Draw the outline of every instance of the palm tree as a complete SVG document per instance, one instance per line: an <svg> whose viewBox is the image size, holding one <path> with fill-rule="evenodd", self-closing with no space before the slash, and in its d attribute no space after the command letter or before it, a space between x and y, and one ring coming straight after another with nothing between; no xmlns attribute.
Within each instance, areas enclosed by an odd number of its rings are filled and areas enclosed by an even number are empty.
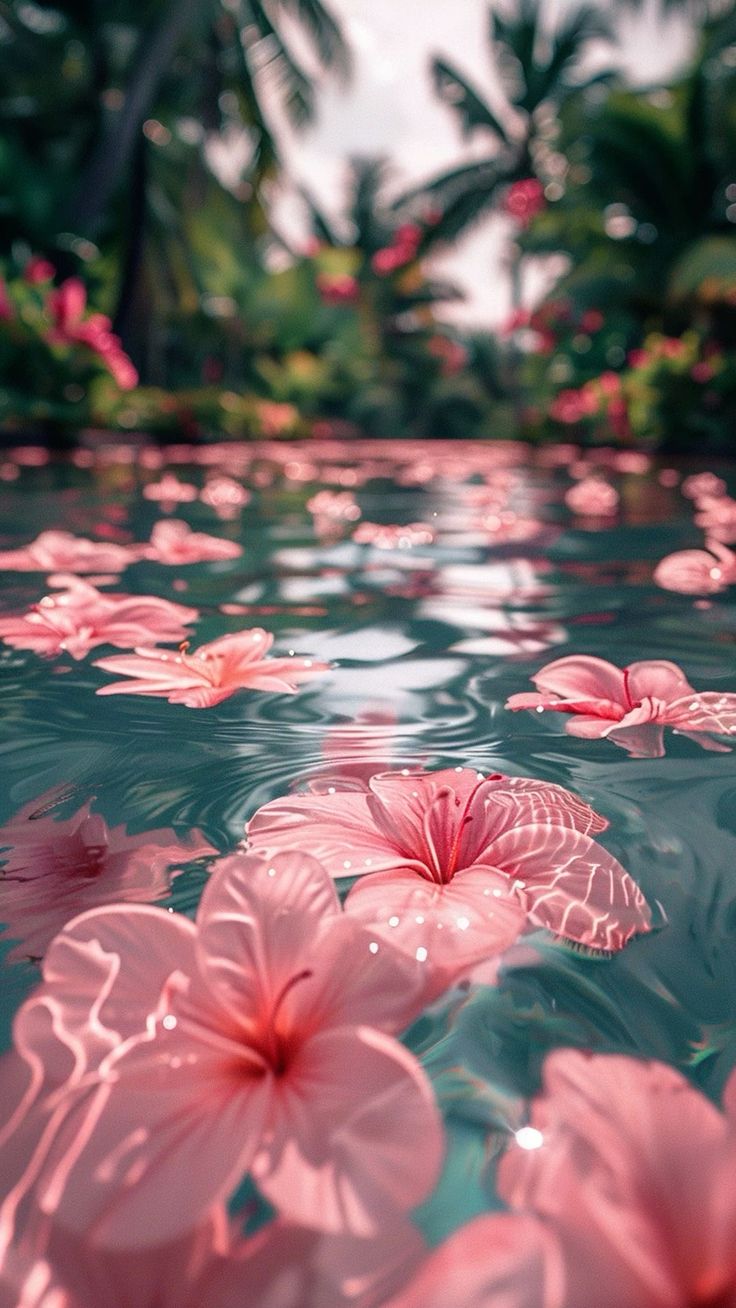
<svg viewBox="0 0 736 1308"><path fill-rule="evenodd" d="M0 148L0 187L7 196L0 232L9 245L20 237L52 256L65 274L77 268L77 253L102 248L109 282L111 261L117 286L116 324L146 373L154 366L150 354L162 317L176 308L196 312L214 264L214 293L238 276L238 263L252 262L254 241L268 228L261 188L278 167L277 150L263 101L264 84L279 96L293 124L308 122L314 108L314 84L290 49L281 18L296 19L309 38L319 67L346 76L350 58L340 29L321 0L167 0L86 0L35 18L42 10L10 0L0 0L0 18L10 36L0 43L0 107L9 126ZM238 142L244 159L241 174L224 185L212 163L212 144L221 138ZM226 239L239 258L222 247Z"/></svg>
<svg viewBox="0 0 736 1308"><path fill-rule="evenodd" d="M442 58L434 58L431 68L436 93L459 119L463 136L482 135L489 143L488 157L460 166L431 180L412 193L430 196L443 212L437 235L451 240L490 211L498 202L499 194L514 182L545 173L545 161L550 154L547 126L549 118L580 91L580 63L594 41L611 39L609 24L592 4L582 4L563 17L551 33L543 29L537 0L519 0L510 16L492 8L487 21L491 57L504 91L503 102L496 110L459 70Z"/></svg>

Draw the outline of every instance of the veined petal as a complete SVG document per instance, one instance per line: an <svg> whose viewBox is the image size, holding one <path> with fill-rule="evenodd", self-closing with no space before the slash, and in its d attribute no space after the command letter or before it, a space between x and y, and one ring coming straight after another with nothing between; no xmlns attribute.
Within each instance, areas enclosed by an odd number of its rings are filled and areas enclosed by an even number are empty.
<svg viewBox="0 0 736 1308"><path fill-rule="evenodd" d="M647 932L650 927L650 911L638 886L613 856L589 837L573 830L540 824L517 827L507 832L494 843L489 853L494 865L515 882L524 900L531 921L571 941L602 950L620 950L637 932Z"/></svg>

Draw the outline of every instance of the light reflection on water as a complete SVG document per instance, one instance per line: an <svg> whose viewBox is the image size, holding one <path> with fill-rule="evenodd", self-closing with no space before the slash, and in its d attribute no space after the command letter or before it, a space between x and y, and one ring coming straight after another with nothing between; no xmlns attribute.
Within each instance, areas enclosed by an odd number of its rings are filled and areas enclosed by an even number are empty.
<svg viewBox="0 0 736 1308"><path fill-rule="evenodd" d="M171 569L146 560L132 565L111 589L160 595L201 609L197 644L249 624L272 629L279 653L292 648L335 663L334 671L291 697L242 693L202 713L135 696L101 700L92 693L105 679L91 664L2 648L3 723L0 821L55 786L72 785L80 803L94 795L109 824L125 822L132 832L170 825L182 834L197 826L218 849L232 849L254 809L288 790L334 772L358 777L384 768L457 765L535 776L573 788L612 820L605 842L639 882L655 911L657 929L611 960L588 959L537 934L511 953L497 987L446 999L409 1037L435 1079L453 1143L441 1188L424 1210L424 1227L433 1239L494 1201L488 1132L509 1124L515 1097L534 1089L545 1050L563 1043L656 1056L677 1065L709 1093L717 1096L736 1057L736 767L731 754L705 755L691 741L669 734L665 759L633 760L608 741L583 741L565 735L562 718L504 711L506 696L529 689L529 675L548 660L573 652L599 655L620 664L645 657L677 661L698 688L736 690L736 602L728 593L704 603L653 587L651 569L665 553L701 543L687 500L651 472L610 476L622 496L615 522L574 519L562 503L570 481L564 470L524 465L524 449L405 446L399 443L352 452L226 448L205 457L252 490L252 500L223 521L207 503L179 504L174 514L197 529L241 541L245 553L238 559ZM23 466L16 482L0 485L1 548L16 547L49 526L123 542L147 540L160 508L140 494L145 482L161 478L160 460L140 450L105 451L87 468L58 460L41 467ZM437 534L435 542L388 550L351 540L355 520L315 524L305 505L323 483L350 487L366 521L390 524L427 523ZM531 539L492 541L487 528L489 495L521 519L539 518L542 527ZM11 1016L37 975L30 965L4 966L1 1035L7 1044ZM45 593L42 574L6 573L0 594L3 613L22 609ZM170 904L193 913L206 875L199 867L177 879ZM203 487L205 470L182 448L165 457L180 480ZM514 470L508 486L498 474L505 466Z"/></svg>

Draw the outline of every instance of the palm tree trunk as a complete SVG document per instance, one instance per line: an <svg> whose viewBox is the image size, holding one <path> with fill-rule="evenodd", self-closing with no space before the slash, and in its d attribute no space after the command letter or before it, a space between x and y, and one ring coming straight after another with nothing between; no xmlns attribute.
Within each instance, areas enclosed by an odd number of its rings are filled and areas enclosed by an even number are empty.
<svg viewBox="0 0 736 1308"><path fill-rule="evenodd" d="M142 123L151 111L162 79L167 71L183 37L206 0L169 0L158 24L153 30L142 35L121 108L99 139L68 210L66 220L71 230L93 238L102 221L106 209L121 179L128 171Z"/></svg>

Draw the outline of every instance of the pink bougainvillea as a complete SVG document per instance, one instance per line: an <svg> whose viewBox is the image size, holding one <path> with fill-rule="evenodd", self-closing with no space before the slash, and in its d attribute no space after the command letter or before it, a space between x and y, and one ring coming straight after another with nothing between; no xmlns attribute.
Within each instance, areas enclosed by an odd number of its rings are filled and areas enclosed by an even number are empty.
<svg viewBox="0 0 736 1308"><path fill-rule="evenodd" d="M79 660L99 645L112 645L126 650L148 641L181 641L190 634L189 627L199 616L198 611L164 599L146 595L104 594L88 583L72 577L65 589L46 596L22 615L0 618L0 638L13 648L30 650L49 656L66 653Z"/></svg>
<svg viewBox="0 0 736 1308"><path fill-rule="evenodd" d="M259 809L245 830L255 849L308 848L336 878L358 877L346 900L346 909L424 964L439 989L483 959L500 953L517 939L527 924L546 927L564 938L591 948L620 950L635 933L649 930L649 912L641 892L617 860L591 838L608 824L575 794L547 782L495 774L486 777L466 767L426 773L396 772L371 776L365 792L309 793L279 798Z"/></svg>
<svg viewBox="0 0 736 1308"><path fill-rule="evenodd" d="M429 1083L414 1057L388 1033L402 1029L420 1010L423 995L420 971L342 912L328 874L306 854L283 854L268 859L241 854L222 860L206 887L195 921L140 904L93 910L74 920L53 942L44 965L44 984L20 1011L15 1024L16 1047L28 1070L16 1108L10 1111L16 1134L33 1140L30 1162L10 1146L5 1168L0 1230L11 1228L29 1199L64 1229L87 1235L96 1246L125 1249L162 1244L188 1233L250 1173L262 1194L288 1219L325 1232L371 1237L429 1194L437 1178L443 1151L442 1127Z"/></svg>
<svg viewBox="0 0 736 1308"><path fill-rule="evenodd" d="M91 811L91 800L68 818L58 820L49 809L56 797L51 793L26 804L0 831L0 919L5 925L1 936L21 942L10 952L9 959L42 956L54 935L74 916L99 904L121 902L151 903L165 896L178 866L216 852L197 829L180 841L172 829L149 830L130 835L123 823L109 828L102 815Z"/></svg>
<svg viewBox="0 0 736 1308"><path fill-rule="evenodd" d="M506 707L513 710L555 711L572 715L565 725L568 734L591 739L608 738L625 749L634 757L661 757L664 753L664 728L669 727L693 739L705 749L725 752L729 746L712 741L709 734L731 735L736 732L736 693L700 692L693 690L679 666L664 660L652 660L633 663L622 669L597 657L580 655L565 657L545 666L533 676L536 692L514 694L507 700Z"/></svg>
<svg viewBox="0 0 736 1308"><path fill-rule="evenodd" d="M294 693L299 685L330 669L328 664L299 656L267 657L273 641L272 634L258 627L225 636L199 647L192 654L182 647L178 652L152 647L138 647L134 654L108 657L97 661L94 666L123 675L131 680L115 682L98 688L98 695L135 694L165 698L171 703L193 708L209 708L243 689L277 693Z"/></svg>

